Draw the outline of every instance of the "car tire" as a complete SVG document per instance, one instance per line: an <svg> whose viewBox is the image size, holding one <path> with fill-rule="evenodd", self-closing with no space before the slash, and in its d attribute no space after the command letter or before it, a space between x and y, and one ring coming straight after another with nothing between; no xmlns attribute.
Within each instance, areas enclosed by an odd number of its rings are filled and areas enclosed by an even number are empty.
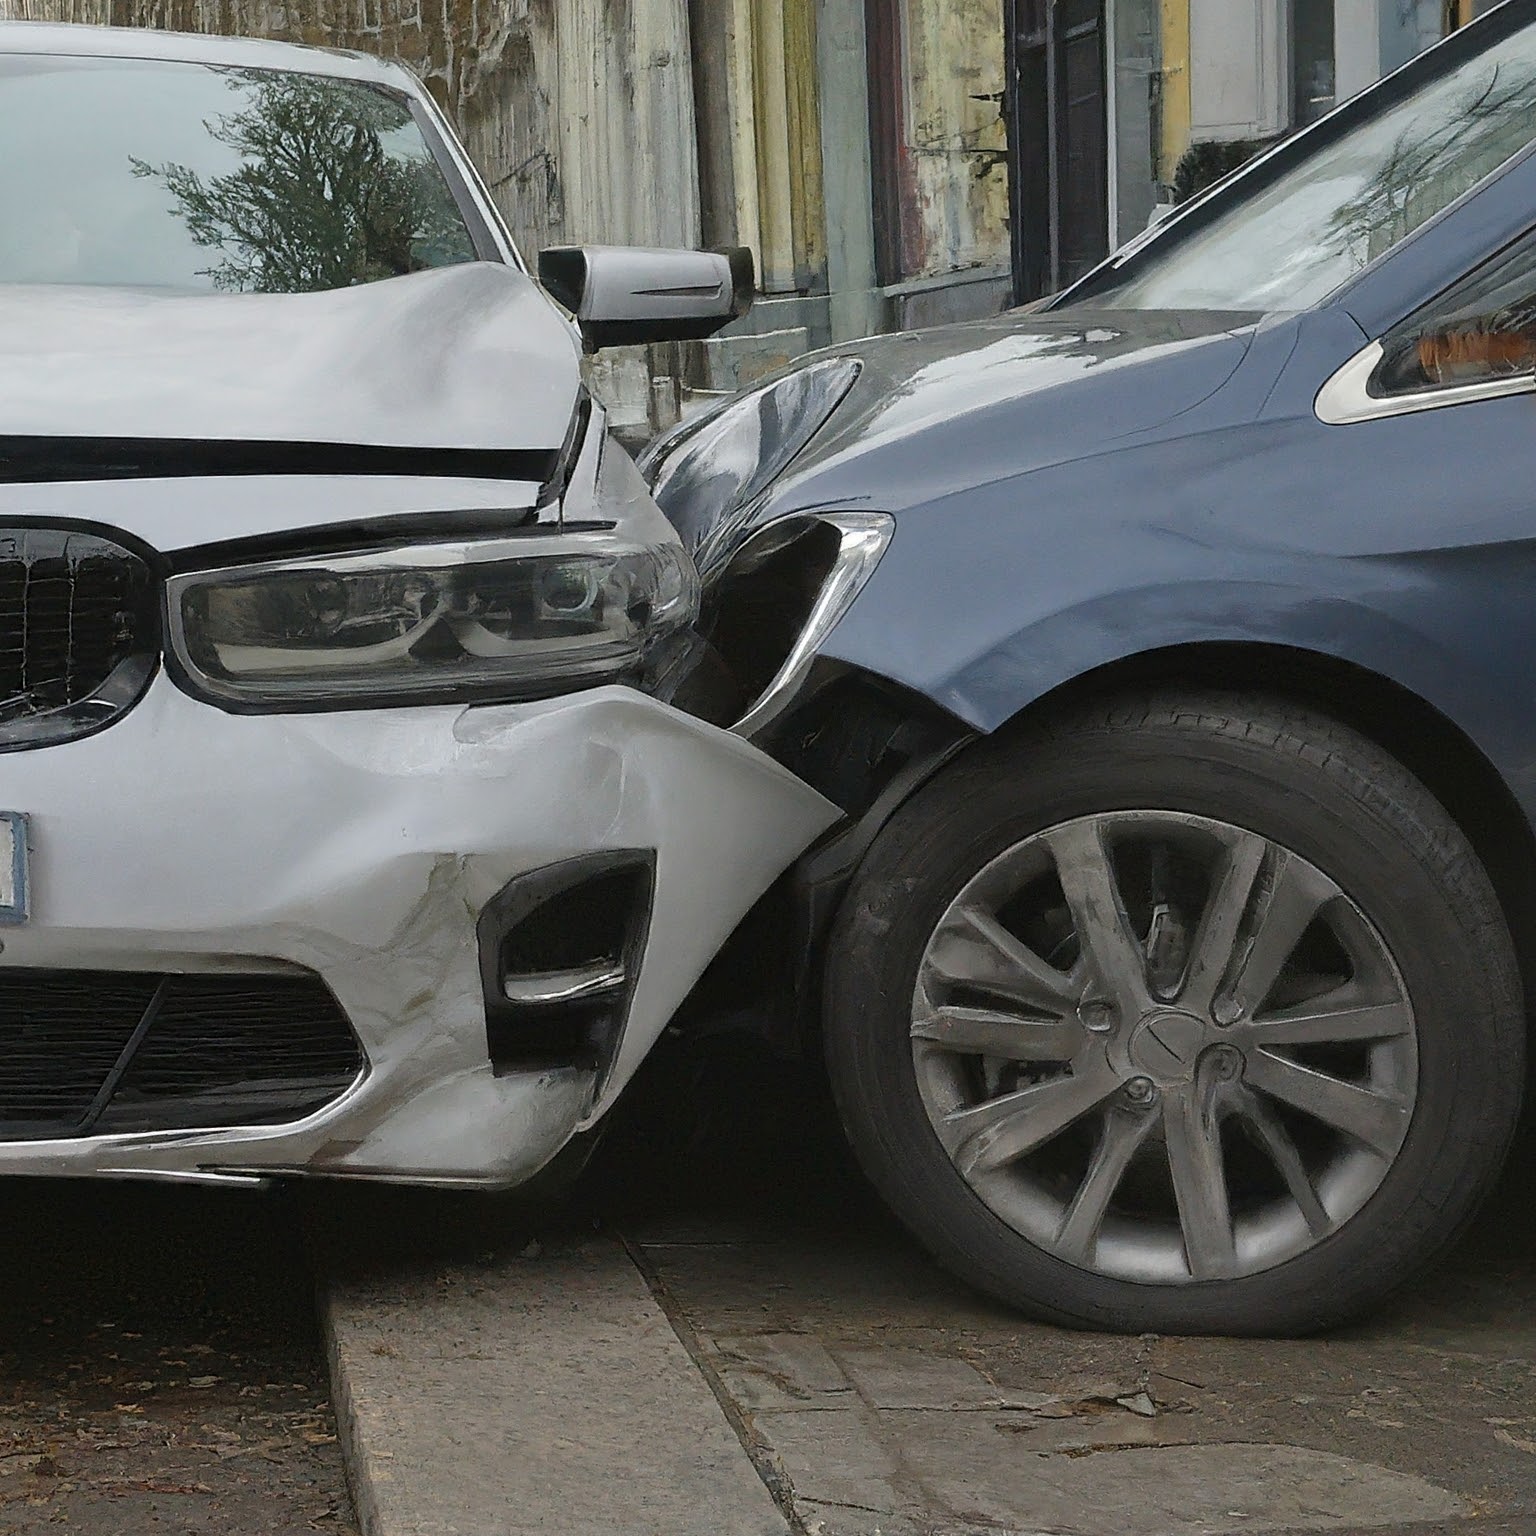
<svg viewBox="0 0 1536 1536"><path fill-rule="evenodd" d="M1417 779L1371 741L1337 721L1276 699L1214 691L1124 697L979 743L928 783L884 828L849 886L829 944L824 993L825 1052L837 1106L857 1158L886 1203L938 1260L973 1285L1048 1322L1112 1331L1294 1335L1337 1324L1374 1306L1440 1254L1468 1222L1498 1174L1518 1122L1525 1044L1521 982L1507 925L1487 874L1455 821Z"/></svg>

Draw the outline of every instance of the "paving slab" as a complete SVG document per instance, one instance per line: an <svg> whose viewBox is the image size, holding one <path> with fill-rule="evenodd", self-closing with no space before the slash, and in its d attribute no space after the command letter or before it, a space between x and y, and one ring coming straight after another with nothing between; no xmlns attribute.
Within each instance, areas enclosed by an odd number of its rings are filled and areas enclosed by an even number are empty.
<svg viewBox="0 0 1536 1536"><path fill-rule="evenodd" d="M1487 1511L1489 1484L1451 1464L1474 1442L1518 1466L1529 1430L1515 1403L1532 1408L1530 1360L1481 1357L1430 1396L1425 1361L1445 1363L1441 1333L1433 1346L1396 1334L1400 1349L1352 1338L1275 1342L1102 1337L1040 1327L978 1301L889 1233L786 1222L775 1241L647 1247L645 1261L755 1435L781 1466L797 1518L810 1536L1034 1536L1234 1536L1238 1533L1445 1530ZM1438 1416L1457 1428L1438 1451L1418 1447L1411 1432ZM1467 1412L1492 1402L1505 1410L1493 1426Z"/></svg>
<svg viewBox="0 0 1536 1536"><path fill-rule="evenodd" d="M887 1345L882 1347L843 1349L838 1358L863 1399L876 1409L968 1410L1011 1407L1013 1394L1002 1392L968 1361L908 1347Z"/></svg>
<svg viewBox="0 0 1536 1536"><path fill-rule="evenodd" d="M769 1334L739 1339L724 1338L716 1341L718 1373L727 1391L738 1404L751 1409L795 1408L800 1407L833 1408L846 1405L855 1388L818 1339L801 1334Z"/></svg>
<svg viewBox="0 0 1536 1536"><path fill-rule="evenodd" d="M799 1504L806 1501L889 1517L906 1512L919 1517L922 1502L915 1489L906 1488L896 1449L859 1411L790 1411L754 1416L754 1425L780 1460Z"/></svg>
<svg viewBox="0 0 1536 1536"><path fill-rule="evenodd" d="M1216 1533L1334 1531L1363 1526L1388 1527L1414 1521L1459 1521L1471 1511L1463 1501L1420 1478L1372 1467L1341 1455L1285 1445L1217 1444L1168 1446L1154 1449L1112 1449L1084 1455L1045 1454L1015 1457L946 1454L940 1443L928 1439L925 1482L939 1501L988 1530L1004 1529L1026 1512L1032 1527L1055 1533L1137 1532L1137 1536L1212 1536Z"/></svg>
<svg viewBox="0 0 1536 1536"><path fill-rule="evenodd" d="M619 1244L601 1239L482 1266L435 1265L415 1272L340 1280L328 1287L323 1307L342 1437L364 1536L784 1536L789 1528L717 1400L631 1260Z"/></svg>

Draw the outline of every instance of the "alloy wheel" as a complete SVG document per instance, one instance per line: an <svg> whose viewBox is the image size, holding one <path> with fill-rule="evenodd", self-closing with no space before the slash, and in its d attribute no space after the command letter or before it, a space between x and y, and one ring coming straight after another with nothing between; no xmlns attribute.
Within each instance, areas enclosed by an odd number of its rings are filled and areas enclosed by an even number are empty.
<svg viewBox="0 0 1536 1536"><path fill-rule="evenodd" d="M1316 1245L1349 1221L1369 1200L1401 1151L1414 1111L1418 1070L1415 1016L1399 970L1368 915L1321 869L1271 840L1218 820L1169 811L1137 810L1085 817L1039 831L988 862L955 897L926 944L915 989L910 1033L917 1082L931 1125L956 1169L994 1213L1037 1246L1086 1271L1152 1284L1228 1279L1263 1271Z"/></svg>

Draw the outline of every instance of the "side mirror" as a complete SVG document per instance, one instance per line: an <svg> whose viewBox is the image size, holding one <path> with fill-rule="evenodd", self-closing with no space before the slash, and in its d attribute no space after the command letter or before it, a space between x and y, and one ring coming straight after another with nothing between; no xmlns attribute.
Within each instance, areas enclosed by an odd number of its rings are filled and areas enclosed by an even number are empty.
<svg viewBox="0 0 1536 1536"><path fill-rule="evenodd" d="M708 337L750 310L755 291L755 266L750 250L698 251L590 246L546 248L539 256L539 278L550 294L575 315L589 349Z"/></svg>

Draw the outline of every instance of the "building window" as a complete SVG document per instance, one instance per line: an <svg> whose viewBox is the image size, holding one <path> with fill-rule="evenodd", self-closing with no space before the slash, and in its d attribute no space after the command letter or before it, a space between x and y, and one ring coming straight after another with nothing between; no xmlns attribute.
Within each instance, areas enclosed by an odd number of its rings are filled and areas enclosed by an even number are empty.
<svg viewBox="0 0 1536 1536"><path fill-rule="evenodd" d="M1293 90L1293 122L1298 127L1309 125L1328 113L1336 105L1335 0L1294 0L1292 24Z"/></svg>

